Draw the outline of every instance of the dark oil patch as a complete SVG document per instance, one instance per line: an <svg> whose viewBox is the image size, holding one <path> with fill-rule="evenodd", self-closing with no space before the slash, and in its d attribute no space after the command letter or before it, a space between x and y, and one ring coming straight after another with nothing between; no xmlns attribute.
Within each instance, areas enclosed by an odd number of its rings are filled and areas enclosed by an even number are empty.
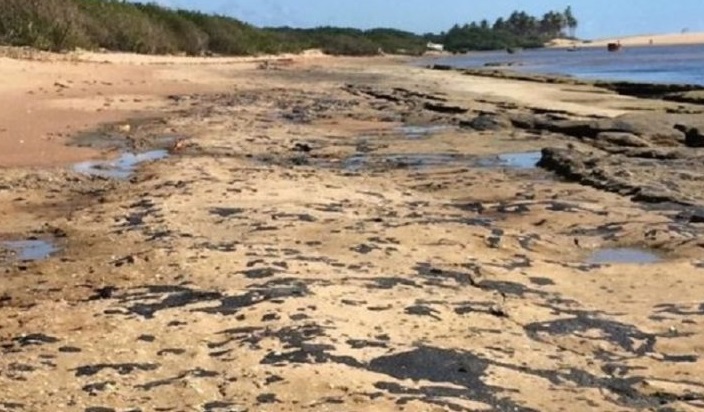
<svg viewBox="0 0 704 412"><path fill-rule="evenodd" d="M395 394L406 395L432 402L439 398L452 398L469 399L490 405L496 411L517 411L526 412L535 410L522 407L507 398L499 397L498 393L503 389L486 385L483 379L490 365L488 361L473 354L424 346L407 352L376 358L369 363L369 370L375 372L384 374L400 380L429 381L438 384L448 384L448 386L435 385L431 386L424 386L418 389L406 388L399 384L381 382L375 385L379 389ZM454 404L454 410L467 410L457 408ZM450 403L444 406L451 407Z"/></svg>
<svg viewBox="0 0 704 412"><path fill-rule="evenodd" d="M544 322L537 322L526 325L525 330L530 339L543 342L542 335L555 336L572 336L593 331L600 331L603 335L603 339L632 354L643 355L654 352L657 337L653 334L642 332L634 326L607 319L601 319L584 312L577 312L575 316ZM643 341L643 345L637 346L633 342Z"/></svg>
<svg viewBox="0 0 704 412"><path fill-rule="evenodd" d="M137 388L146 391L150 391L158 387L172 385L176 383L180 382L184 379L189 378L212 378L217 377L221 374L213 371L209 371L198 368L193 370L187 371L179 375L172 378L168 378L155 381L149 382L145 384L134 386Z"/></svg>
<svg viewBox="0 0 704 412"><path fill-rule="evenodd" d="M437 316L440 312L428 306L422 305L416 305L405 308L404 311L405 313L410 315L430 317L436 320L441 320L440 316Z"/></svg>
<svg viewBox="0 0 704 412"><path fill-rule="evenodd" d="M210 214L216 215L223 218L227 218L238 215L242 214L246 210L241 208L223 207L218 207L214 208L211 208L209 211Z"/></svg>
<svg viewBox="0 0 704 412"><path fill-rule="evenodd" d="M128 375L138 371L153 371L159 368L160 365L148 363L124 363L122 364L99 364L82 366L74 369L76 377L93 376L106 369L113 370L121 375Z"/></svg>

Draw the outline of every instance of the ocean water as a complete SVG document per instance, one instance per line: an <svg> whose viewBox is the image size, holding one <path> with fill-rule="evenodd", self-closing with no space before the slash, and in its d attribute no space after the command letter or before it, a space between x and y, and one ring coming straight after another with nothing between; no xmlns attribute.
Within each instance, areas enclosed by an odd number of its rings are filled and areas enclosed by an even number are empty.
<svg viewBox="0 0 704 412"><path fill-rule="evenodd" d="M657 83L671 83L704 85L704 45L655 46L625 47L620 52L608 52L605 47L582 48L574 52L569 52L564 49L540 49L520 51L514 54L509 54L504 51L471 53L467 55L447 57L432 61L437 64L444 64L462 68L484 68L486 63L515 63L510 68L511 70L545 74L556 74L572 76L577 78Z"/></svg>

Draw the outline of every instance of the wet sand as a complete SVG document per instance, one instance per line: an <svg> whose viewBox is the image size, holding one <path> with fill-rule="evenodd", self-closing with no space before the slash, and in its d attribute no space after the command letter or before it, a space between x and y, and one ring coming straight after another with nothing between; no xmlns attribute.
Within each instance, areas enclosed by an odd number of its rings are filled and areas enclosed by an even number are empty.
<svg viewBox="0 0 704 412"><path fill-rule="evenodd" d="M626 96L588 84L549 84L411 67L390 59L313 59L261 71L255 63L157 66L113 62L106 71L136 71L160 88L143 90L156 105L115 112L119 122L53 141L50 148L67 152L37 167L19 160L0 177L1 252L0 333L0 410L173 411L313 410L396 411L699 410L704 404L702 328L704 282L698 192L700 185L694 119L701 115L700 105ZM73 159L117 157L122 151L137 152L166 149L169 157L140 165L133 174L111 178L87 175L71 168ZM23 261L6 241L43 240L57 248L46 259ZM48 71L68 70L69 63L22 62ZM83 100L73 111L88 110L95 93L90 89L73 98ZM139 93L128 84L118 94Z"/></svg>

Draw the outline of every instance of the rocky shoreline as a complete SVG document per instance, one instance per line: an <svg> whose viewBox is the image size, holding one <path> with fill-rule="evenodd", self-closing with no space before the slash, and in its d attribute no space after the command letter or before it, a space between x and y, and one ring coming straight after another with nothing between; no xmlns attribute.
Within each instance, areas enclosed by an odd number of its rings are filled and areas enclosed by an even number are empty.
<svg viewBox="0 0 704 412"><path fill-rule="evenodd" d="M548 107L471 91L477 77L386 63L349 60L323 65L292 65L276 70L242 70L223 80L221 93L181 93L155 118L110 126L77 138L75 144L119 146L121 152L166 151L161 160L141 162L119 179L92 172L116 166L106 163L87 170L7 170L0 180L1 213L11 218L0 241L45 241L58 249L36 259L20 259L11 248L0 254L3 288L0 294L0 411L79 410L89 412L166 410L177 411L311 410L392 411L697 410L704 402L702 347L702 216L699 108L695 105L637 99L609 103L639 108L617 117L587 114L591 99L573 114L574 101L556 101ZM652 260L610 261L596 255L635 248ZM593 99L593 89L583 89L578 96Z"/></svg>
<svg viewBox="0 0 704 412"><path fill-rule="evenodd" d="M478 76L549 84L582 85L592 86L622 95L643 98L653 98L676 102L698 104L704 103L704 86L693 84L680 84L614 81L590 80L578 79L569 76L549 75L520 72L510 70L511 64L500 69L492 68L455 68L449 65L433 64L427 67L432 70L451 71L470 76Z"/></svg>
<svg viewBox="0 0 704 412"><path fill-rule="evenodd" d="M695 107L681 107L674 109L628 113L614 118L580 119L570 119L562 113L535 114L517 113L482 118L484 122L523 129L536 133L553 133L570 137L587 146L587 151L546 148L539 166L552 171L563 177L605 190L630 196L636 201L655 203L668 202L685 206L704 207L698 195L698 182L701 178L697 174L698 165L702 159L702 155L690 149L704 147L704 125L701 118L702 111ZM584 81L565 77L527 74L504 71L473 69L453 69L448 66L430 66L434 70L454 70L464 75L492 77L531 82L590 86L606 89L624 95L650 99L658 99L699 104L699 99L677 98L704 90L704 87L695 85L663 84L592 81Z"/></svg>

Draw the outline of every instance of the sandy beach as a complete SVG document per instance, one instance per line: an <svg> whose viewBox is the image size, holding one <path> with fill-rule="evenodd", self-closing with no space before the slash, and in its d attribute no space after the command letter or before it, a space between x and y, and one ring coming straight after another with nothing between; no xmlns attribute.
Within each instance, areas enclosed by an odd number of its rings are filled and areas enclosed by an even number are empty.
<svg viewBox="0 0 704 412"><path fill-rule="evenodd" d="M0 58L2 112L0 116L0 271L0 411L479 411L582 411L699 410L704 406L702 225L704 221L702 107L693 101L675 101L681 91L639 93L574 81L511 78L413 66L398 58L287 57L262 66L261 59L199 59L90 54L17 56Z"/></svg>
<svg viewBox="0 0 704 412"><path fill-rule="evenodd" d="M704 44L704 32L690 32L688 33L648 34L637 35L588 40L586 41L582 40L576 41L568 39L558 39L550 42L549 47L566 48L575 46L584 47L605 47L610 43L615 43L619 42L624 46L647 46L651 45L656 46L691 45Z"/></svg>

